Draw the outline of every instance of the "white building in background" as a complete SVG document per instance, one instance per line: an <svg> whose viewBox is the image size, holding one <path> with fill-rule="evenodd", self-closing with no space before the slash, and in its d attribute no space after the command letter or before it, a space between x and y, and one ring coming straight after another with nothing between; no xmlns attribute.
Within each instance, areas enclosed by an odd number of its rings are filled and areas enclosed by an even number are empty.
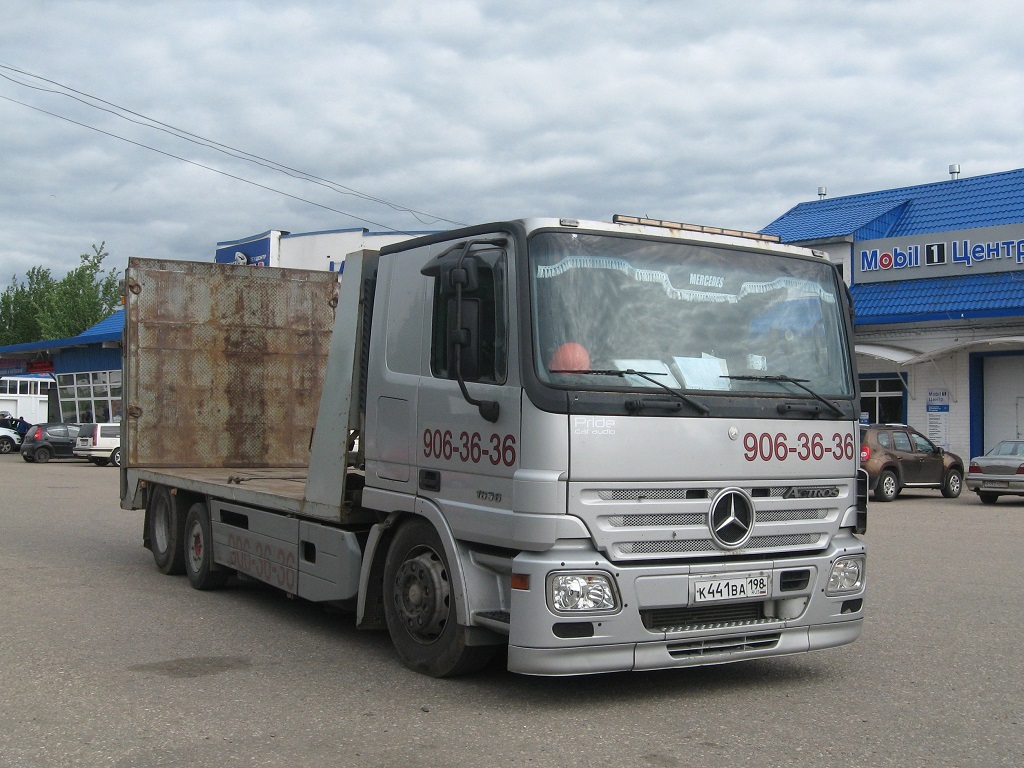
<svg viewBox="0 0 1024 768"><path fill-rule="evenodd" d="M272 230L238 240L217 242L215 262L222 263L342 272L346 254L364 249L378 250L384 246L422 235L433 234L433 231L404 232L371 232L364 228L355 228L317 232L292 234L284 231Z"/></svg>
<svg viewBox="0 0 1024 768"><path fill-rule="evenodd" d="M25 375L5 376L0 379L0 415L7 414L15 418L22 417L29 423L44 423L48 421L48 406L50 390L56 387L53 377L45 374L23 374Z"/></svg>

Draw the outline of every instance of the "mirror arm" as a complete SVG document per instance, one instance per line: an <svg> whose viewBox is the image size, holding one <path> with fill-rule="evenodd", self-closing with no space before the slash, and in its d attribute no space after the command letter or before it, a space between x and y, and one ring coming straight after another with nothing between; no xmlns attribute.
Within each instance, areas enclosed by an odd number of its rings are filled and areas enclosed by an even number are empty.
<svg viewBox="0 0 1024 768"><path fill-rule="evenodd" d="M466 342L461 337L455 345L455 368L456 378L463 396L468 403L477 407L481 416L488 422L496 423L500 414L500 404L496 401L479 400L472 397L469 392L462 374L462 349ZM456 331L461 335L463 331L462 324L462 295L463 283L460 281L455 284L456 302ZM456 265L456 269L460 269L465 258L469 251L468 246L460 256Z"/></svg>

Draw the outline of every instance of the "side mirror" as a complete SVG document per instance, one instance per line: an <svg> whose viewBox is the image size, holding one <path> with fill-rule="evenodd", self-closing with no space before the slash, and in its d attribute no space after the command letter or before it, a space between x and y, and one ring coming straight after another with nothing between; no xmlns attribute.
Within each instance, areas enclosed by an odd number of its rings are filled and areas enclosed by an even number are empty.
<svg viewBox="0 0 1024 768"><path fill-rule="evenodd" d="M480 358L481 300L476 297L466 297L464 293L477 291L480 287L481 258L471 250L476 246L492 246L503 248L508 241L504 238L463 241L442 253L423 268L420 274L435 278L439 296L447 301L448 328L446 336L448 359L454 362L455 377L465 400L472 405L477 406L482 417L493 424L499 419L500 409L498 401L479 400L471 396L466 385L466 379L474 380L479 377Z"/></svg>
<svg viewBox="0 0 1024 768"><path fill-rule="evenodd" d="M479 376L480 300L463 298L461 309L461 326L453 327L456 316L456 299L452 298L448 300L448 315L452 323L448 333L448 360L459 359L461 376L468 381L476 380Z"/></svg>

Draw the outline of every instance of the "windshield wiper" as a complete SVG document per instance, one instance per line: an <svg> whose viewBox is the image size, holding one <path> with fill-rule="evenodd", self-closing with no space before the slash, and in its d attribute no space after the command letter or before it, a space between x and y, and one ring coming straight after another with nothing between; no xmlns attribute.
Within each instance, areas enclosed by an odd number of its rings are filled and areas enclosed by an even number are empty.
<svg viewBox="0 0 1024 768"><path fill-rule="evenodd" d="M828 407L836 416L842 417L844 414L840 408L806 385L807 379L799 379L783 374L776 375L724 375L723 377L731 380L754 381L785 382L796 386L809 394L817 400ZM779 408L781 413L784 406L780 404Z"/></svg>
<svg viewBox="0 0 1024 768"><path fill-rule="evenodd" d="M680 401L690 406L705 416L710 413L710 409L699 401L656 380L653 376L662 375L657 372L645 372L632 369L623 370L613 369L606 370L551 370L550 373L569 374L577 374L601 376L612 376L623 378L629 375L637 376L661 388ZM632 411L641 410L646 407L664 406L664 399L654 399L646 400L641 396L639 399L626 401L626 408Z"/></svg>

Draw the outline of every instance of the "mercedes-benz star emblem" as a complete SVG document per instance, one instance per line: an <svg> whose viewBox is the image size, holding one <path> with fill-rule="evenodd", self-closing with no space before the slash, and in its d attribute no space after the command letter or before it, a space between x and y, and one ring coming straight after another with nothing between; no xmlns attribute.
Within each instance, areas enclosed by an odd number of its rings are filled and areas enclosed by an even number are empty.
<svg viewBox="0 0 1024 768"><path fill-rule="evenodd" d="M722 491L712 503L709 519L710 532L717 544L724 549L736 549L745 545L753 532L755 515L752 500L744 493L734 487Z"/></svg>

